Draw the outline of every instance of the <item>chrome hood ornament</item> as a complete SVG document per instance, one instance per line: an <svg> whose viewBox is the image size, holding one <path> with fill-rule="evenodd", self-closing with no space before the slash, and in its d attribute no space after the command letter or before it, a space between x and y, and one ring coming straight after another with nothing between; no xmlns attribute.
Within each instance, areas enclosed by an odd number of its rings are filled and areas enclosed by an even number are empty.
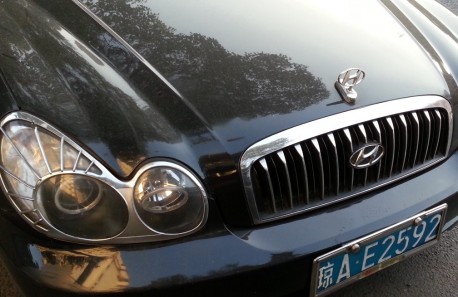
<svg viewBox="0 0 458 297"><path fill-rule="evenodd" d="M350 104L354 104L357 97L357 93L353 87L360 83L365 77L365 72L360 69L356 68L351 68L344 71L339 75L335 84L336 88L339 92L343 99L345 101Z"/></svg>

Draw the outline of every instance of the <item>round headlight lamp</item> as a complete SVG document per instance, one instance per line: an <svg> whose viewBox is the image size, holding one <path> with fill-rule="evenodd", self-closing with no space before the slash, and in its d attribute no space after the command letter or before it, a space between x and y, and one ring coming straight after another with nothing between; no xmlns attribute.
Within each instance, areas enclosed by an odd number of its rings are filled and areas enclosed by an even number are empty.
<svg viewBox="0 0 458 297"><path fill-rule="evenodd" d="M142 166L131 180L121 180L116 177L88 152L53 126L34 116L23 112L15 112L4 118L0 124L0 180L3 191L19 215L36 230L48 236L62 240L86 243L98 242L109 243L126 243L156 241L187 235L202 228L207 218L208 209L206 193L198 178L189 170L175 162L164 160L160 161L154 160Z"/></svg>
<svg viewBox="0 0 458 297"><path fill-rule="evenodd" d="M101 239L110 238L122 232L127 224L128 218L128 211L125 203L122 197L112 188L106 184L92 177L72 174L55 175L47 179L38 186L36 197L36 207L46 220L61 232L77 238L96 239Z"/></svg>
<svg viewBox="0 0 458 297"><path fill-rule="evenodd" d="M184 168L175 164L167 162L157 162L155 167L150 168L140 175L136 183L134 193L134 203L136 211L143 222L149 227L157 232L169 234L177 234L189 232L195 229L202 224L206 217L206 197L205 192L195 176L190 172Z"/></svg>
<svg viewBox="0 0 458 297"><path fill-rule="evenodd" d="M50 188L54 190L54 205L61 213L73 215L81 214L88 212L96 206L99 205L103 195L101 183L84 176L64 175L54 178L58 180L51 182L48 180L46 184L52 183ZM43 186L39 189L42 190ZM43 191L39 191L40 194Z"/></svg>

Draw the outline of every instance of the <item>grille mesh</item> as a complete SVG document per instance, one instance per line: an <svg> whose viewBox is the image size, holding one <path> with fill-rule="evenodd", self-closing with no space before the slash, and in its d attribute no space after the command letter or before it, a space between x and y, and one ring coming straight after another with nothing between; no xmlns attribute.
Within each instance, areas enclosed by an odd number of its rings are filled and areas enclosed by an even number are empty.
<svg viewBox="0 0 458 297"><path fill-rule="evenodd" d="M256 208L260 220L309 209L361 193L432 164L445 156L448 144L448 113L439 107L412 111L380 118L326 133L289 146L264 156L253 163L250 170ZM379 162L365 169L352 168L349 161L351 155L359 148L372 143L383 144L384 155Z"/></svg>

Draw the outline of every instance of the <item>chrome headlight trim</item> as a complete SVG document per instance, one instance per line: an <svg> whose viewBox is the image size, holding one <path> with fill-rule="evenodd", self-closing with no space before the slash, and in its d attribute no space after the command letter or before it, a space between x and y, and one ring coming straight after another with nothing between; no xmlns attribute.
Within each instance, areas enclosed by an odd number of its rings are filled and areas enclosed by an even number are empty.
<svg viewBox="0 0 458 297"><path fill-rule="evenodd" d="M158 160L147 164L137 171L134 177L131 181L132 183L133 181L131 195L131 203L136 214L138 219L149 229L154 232L166 236L170 236L177 235L182 236L187 234L192 233L200 229L206 221L208 216L208 201L206 192L203 186L195 175L191 171L176 163L173 163L168 161ZM200 192L203 196L203 212L204 214L199 224L194 228L187 232L181 232L173 234L159 231L148 225L140 216L134 202L134 196L135 186L139 180L142 175L149 170L153 168L157 168L159 167L165 167L174 169L179 171L188 177L196 186Z"/></svg>
<svg viewBox="0 0 458 297"><path fill-rule="evenodd" d="M208 207L207 194L204 187L197 176L190 170L174 161L164 160L153 160L141 166L130 180L121 180L116 177L102 164L83 148L54 126L27 112L18 111L9 114L0 121L0 131L5 141L11 144L15 151L28 167L35 171L27 158L22 155L12 142L4 128L9 123L15 121L22 121L34 127L39 152L44 155L43 159L46 164L47 172L43 174L34 172L37 182L33 185L29 185L3 166L4 161L0 160L0 179L4 193L19 215L31 226L39 232L47 236L65 241L84 243L102 243L111 244L160 241L185 236L200 230L205 224L208 216ZM91 239L72 236L57 229L41 214L37 205L37 191L43 183L52 178L64 175L79 175L93 178L114 190L123 199L128 215L127 225L116 235L108 238L98 239ZM171 234L157 231L144 223L139 217L134 205L134 187L139 177L145 172L153 167L168 167L179 171L190 179L197 187L202 194L203 214L197 226L185 232ZM38 135L37 129L41 129L60 139L61 144L60 157L60 168L52 168L43 152L43 144ZM7 191L8 185L3 176L8 176L32 189L34 194L26 197ZM71 168L67 164L69 160L66 160L63 151L64 146L68 146L77 151L78 157ZM79 163L83 158L87 166L82 169ZM29 204L19 204L18 201L24 201ZM23 205L33 205L33 208L27 208Z"/></svg>

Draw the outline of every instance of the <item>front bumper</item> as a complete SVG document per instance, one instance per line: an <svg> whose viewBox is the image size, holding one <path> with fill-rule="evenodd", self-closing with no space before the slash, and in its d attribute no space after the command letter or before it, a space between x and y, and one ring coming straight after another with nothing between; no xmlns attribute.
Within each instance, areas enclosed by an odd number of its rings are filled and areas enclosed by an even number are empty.
<svg viewBox="0 0 458 297"><path fill-rule="evenodd" d="M345 243L401 221L431 207L444 203L449 204L444 231L453 226L458 220L458 153L454 153L450 158L426 172L412 176L388 187L331 207L285 220L247 229L237 229L224 226L218 214L215 203L211 200L209 222L203 230L192 236L159 244L144 244L94 247L58 242L38 235L7 212L0 219L0 253L14 278L26 295L35 296L71 296L83 294L106 293L117 293L128 296L204 296L208 295L229 296L280 296L300 292L302 297L308 294L313 259Z"/></svg>

